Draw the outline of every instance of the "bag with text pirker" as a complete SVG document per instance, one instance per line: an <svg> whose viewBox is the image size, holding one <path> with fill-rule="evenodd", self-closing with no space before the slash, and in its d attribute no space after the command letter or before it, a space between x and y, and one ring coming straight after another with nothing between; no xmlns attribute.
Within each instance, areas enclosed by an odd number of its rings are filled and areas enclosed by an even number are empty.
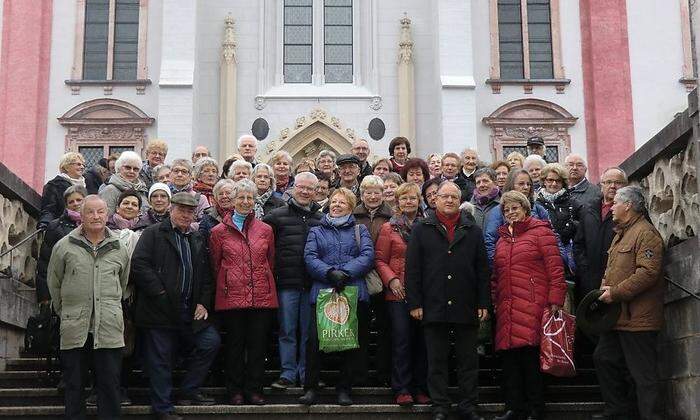
<svg viewBox="0 0 700 420"><path fill-rule="evenodd" d="M358 333L357 306L358 288L354 286L347 286L340 292L330 289L321 289L317 298L316 309L319 350L326 352L337 352L359 348Z"/></svg>

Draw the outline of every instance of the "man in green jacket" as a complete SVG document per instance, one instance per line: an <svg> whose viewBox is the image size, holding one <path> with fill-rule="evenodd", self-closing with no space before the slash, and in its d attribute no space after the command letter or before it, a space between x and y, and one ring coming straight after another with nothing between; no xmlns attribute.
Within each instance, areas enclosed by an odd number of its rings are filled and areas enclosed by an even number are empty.
<svg viewBox="0 0 700 420"><path fill-rule="evenodd" d="M98 419L115 419L120 417L120 380L124 327L121 302L127 283L130 266L128 250L120 241L118 235L106 228L108 212L106 203L96 195L90 195L85 198L81 211L82 224L59 241L53 249L47 272L47 280L53 308L60 318L60 345L65 391L65 418L70 419L85 419L84 385L82 372L86 370L86 358L91 355L95 372L98 401Z"/></svg>

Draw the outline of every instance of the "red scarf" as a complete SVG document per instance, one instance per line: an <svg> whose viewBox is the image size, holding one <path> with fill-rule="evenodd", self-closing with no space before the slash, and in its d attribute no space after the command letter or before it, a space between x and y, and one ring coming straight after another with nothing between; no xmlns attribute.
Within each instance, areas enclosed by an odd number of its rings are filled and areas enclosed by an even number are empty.
<svg viewBox="0 0 700 420"><path fill-rule="evenodd" d="M455 229L459 221L460 217L460 212L457 212L453 215L449 216L444 214L437 210L436 211L436 215L441 224L445 227L449 243L453 242Z"/></svg>
<svg viewBox="0 0 700 420"><path fill-rule="evenodd" d="M193 186L193 190L203 195L207 198L209 204L212 205L213 201L213 186L200 181L196 181Z"/></svg>

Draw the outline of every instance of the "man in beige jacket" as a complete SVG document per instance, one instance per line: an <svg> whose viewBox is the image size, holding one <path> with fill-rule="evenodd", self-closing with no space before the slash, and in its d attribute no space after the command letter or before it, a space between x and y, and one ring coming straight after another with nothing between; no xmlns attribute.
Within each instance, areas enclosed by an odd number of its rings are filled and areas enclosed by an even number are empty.
<svg viewBox="0 0 700 420"><path fill-rule="evenodd" d="M601 288L604 292L599 299L607 303L620 302L623 310L614 329L601 335L594 353L594 360L602 395L605 402L605 419L626 419L659 420L663 418L663 408L662 393L658 376L657 351L657 336L663 322L663 307L665 283L663 279L663 241L657 230L645 217L645 200L641 189L633 185L617 190L611 210L616 233L608 253L607 265Z"/></svg>
<svg viewBox="0 0 700 420"><path fill-rule="evenodd" d="M106 228L108 210L105 202L95 194L85 197L81 211L82 224L59 241L54 247L47 271L47 281L53 308L60 318L60 344L62 368L65 385L65 419L85 419L85 406L83 377L88 356L92 357L96 380L98 413L99 419L115 419L120 417L120 375L122 356L121 351L124 346L124 326L121 302L127 283L130 266L128 250L121 242L118 235Z"/></svg>

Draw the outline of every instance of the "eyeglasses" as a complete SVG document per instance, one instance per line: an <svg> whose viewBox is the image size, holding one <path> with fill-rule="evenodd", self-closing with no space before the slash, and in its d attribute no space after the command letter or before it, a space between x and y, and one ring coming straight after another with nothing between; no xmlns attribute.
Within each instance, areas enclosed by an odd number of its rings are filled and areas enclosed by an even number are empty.
<svg viewBox="0 0 700 420"><path fill-rule="evenodd" d="M614 184L616 186L623 186L627 183L626 182L617 180L607 180L601 182L602 185L609 186Z"/></svg>
<svg viewBox="0 0 700 420"><path fill-rule="evenodd" d="M308 192L312 192L316 191L318 187L315 188L313 187L299 185L295 185L295 188L299 189L301 191Z"/></svg>
<svg viewBox="0 0 700 420"><path fill-rule="evenodd" d="M503 214L508 214L514 212L516 212L522 208L522 206L518 205L515 206L505 207L504 206L502 210Z"/></svg>
<svg viewBox="0 0 700 420"><path fill-rule="evenodd" d="M546 183L562 183L562 180L560 179L553 179L547 178L543 181Z"/></svg>
<svg viewBox="0 0 700 420"><path fill-rule="evenodd" d="M122 168L128 171L131 171L136 172L140 171L140 168L138 167L126 165L123 165Z"/></svg>
<svg viewBox="0 0 700 420"><path fill-rule="evenodd" d="M167 153L155 151L151 151L147 154L154 156L158 156L165 157Z"/></svg>
<svg viewBox="0 0 700 420"><path fill-rule="evenodd" d="M452 194L438 194L438 197L442 199L449 199L456 200L454 201L460 200L460 196Z"/></svg>
<svg viewBox="0 0 700 420"><path fill-rule="evenodd" d="M181 168L173 168L172 170L171 168L171 173L180 174L188 174L191 172L187 169Z"/></svg>

